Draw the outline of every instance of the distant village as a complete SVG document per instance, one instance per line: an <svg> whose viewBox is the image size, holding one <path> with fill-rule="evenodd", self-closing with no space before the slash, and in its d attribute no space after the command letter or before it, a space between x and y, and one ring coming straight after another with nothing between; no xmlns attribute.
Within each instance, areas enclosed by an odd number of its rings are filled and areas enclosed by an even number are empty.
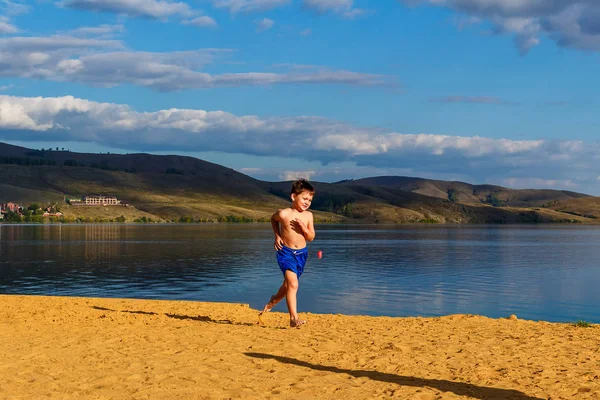
<svg viewBox="0 0 600 400"><path fill-rule="evenodd" d="M0 220L4 219L11 213L19 216L30 215L38 215L42 217L59 217L63 216L59 206L55 204L46 207L42 207L35 203L25 207L21 204L17 202L8 202L6 203L0 204ZM88 206L128 206L128 204L122 202L114 196L92 195L86 195L78 199L65 199L66 202L72 206L79 206L83 207Z"/></svg>

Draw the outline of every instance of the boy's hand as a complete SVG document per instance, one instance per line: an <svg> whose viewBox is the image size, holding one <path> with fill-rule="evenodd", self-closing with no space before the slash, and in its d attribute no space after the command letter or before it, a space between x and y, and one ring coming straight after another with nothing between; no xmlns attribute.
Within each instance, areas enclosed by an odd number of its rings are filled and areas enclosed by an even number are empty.
<svg viewBox="0 0 600 400"><path fill-rule="evenodd" d="M297 218L291 221L292 229L298 233L302 235L304 235L307 229L307 227L303 221Z"/></svg>
<svg viewBox="0 0 600 400"><path fill-rule="evenodd" d="M274 244L274 248L278 251L282 249L284 244L282 239L280 236L276 235Z"/></svg>

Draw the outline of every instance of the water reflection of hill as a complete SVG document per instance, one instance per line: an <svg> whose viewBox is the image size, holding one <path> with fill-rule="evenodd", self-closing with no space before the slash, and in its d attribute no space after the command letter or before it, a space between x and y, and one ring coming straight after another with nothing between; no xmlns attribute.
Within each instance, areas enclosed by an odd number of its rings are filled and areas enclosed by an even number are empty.
<svg viewBox="0 0 600 400"><path fill-rule="evenodd" d="M99 260L103 260L110 261L119 255L122 245L122 240L126 239L126 229L118 225L86 225L84 228L84 259L88 262Z"/></svg>
<svg viewBox="0 0 600 400"><path fill-rule="evenodd" d="M204 287L218 286L227 281L236 279L248 272L247 265L258 265L264 261L265 249L256 247L255 243L264 233L269 234L268 226L259 225L230 230L208 225L168 226L108 225L9 225L0 227L0 292L18 293L98 296L105 297L190 298Z"/></svg>

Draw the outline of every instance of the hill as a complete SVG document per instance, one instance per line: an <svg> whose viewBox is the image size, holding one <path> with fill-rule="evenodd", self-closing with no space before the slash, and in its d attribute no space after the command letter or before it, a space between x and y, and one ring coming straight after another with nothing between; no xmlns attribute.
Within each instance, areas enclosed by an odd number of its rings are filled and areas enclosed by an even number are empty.
<svg viewBox="0 0 600 400"><path fill-rule="evenodd" d="M114 196L157 219L172 220L184 217L206 220L215 220L221 217L236 216L257 220L268 220L275 209L287 206L289 197L281 198L269 193L267 183L254 179L229 168L190 157L176 156L161 156L146 154L92 154L53 150L39 151L0 143L0 202L14 201L25 204L35 202L39 203L62 202L66 198L76 198L88 194L100 194ZM70 214L96 215L99 211L86 207L66 211ZM319 219L341 221L346 219L340 216L317 213ZM121 208L114 207L115 216L121 215Z"/></svg>
<svg viewBox="0 0 600 400"><path fill-rule="evenodd" d="M112 195L133 206L138 212L129 212L127 219L144 216L169 221L186 217L198 220L218 220L228 216L266 222L275 209L288 206L290 182L264 182L219 165L190 157L141 154L91 154L57 150L34 150L0 143L0 202L42 203L63 202L65 198L77 198L86 194ZM406 177L375 177L334 183L314 182L318 192L312 205L317 221L340 222L410 223L415 222L444 223L508 223L563 222L596 223L600 215L600 199L580 193L556 190L518 190L490 185L473 185L462 182L452 182ZM84 207L65 207L68 215L122 215L118 207L101 210Z"/></svg>
<svg viewBox="0 0 600 400"><path fill-rule="evenodd" d="M462 182L431 180L419 178L391 176L384 176L342 182L344 185L355 186L376 186L393 188L416 193L435 198L446 199L465 204L489 204L499 206L522 207L542 207L551 202L582 198L588 198L592 196L574 192L560 190L536 189L517 190L493 185L474 185Z"/></svg>

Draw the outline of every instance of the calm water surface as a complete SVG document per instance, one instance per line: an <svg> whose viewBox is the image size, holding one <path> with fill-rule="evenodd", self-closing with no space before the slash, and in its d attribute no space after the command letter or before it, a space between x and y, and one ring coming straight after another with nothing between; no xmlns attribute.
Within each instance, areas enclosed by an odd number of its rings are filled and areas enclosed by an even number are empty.
<svg viewBox="0 0 600 400"><path fill-rule="evenodd" d="M317 239L309 247L309 262L300 283L299 310L312 312L401 316L436 316L457 313L470 313L503 318L513 313L524 319L572 322L581 319L600 324L600 227L543 226L317 226ZM216 301L248 303L254 308L261 308L283 279L275 260L271 225L252 225L0 225L0 293ZM324 251L322 260L315 257L318 249ZM275 310L286 311L283 301Z"/></svg>

